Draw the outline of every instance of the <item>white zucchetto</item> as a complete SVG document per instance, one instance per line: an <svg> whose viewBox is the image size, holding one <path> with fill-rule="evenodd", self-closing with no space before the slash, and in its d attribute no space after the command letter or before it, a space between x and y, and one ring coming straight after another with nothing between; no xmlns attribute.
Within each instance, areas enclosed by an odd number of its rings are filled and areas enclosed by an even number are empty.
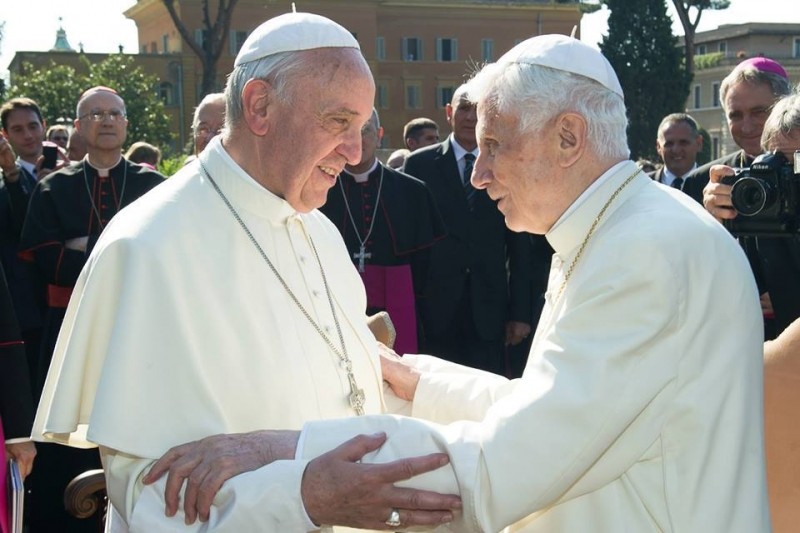
<svg viewBox="0 0 800 533"><path fill-rule="evenodd" d="M360 49L358 42L349 31L337 23L325 17L308 13L288 13L268 20L256 28L248 37L239 52L235 60L234 66L236 66L282 52L299 51L320 48L332 48L339 47Z"/></svg>

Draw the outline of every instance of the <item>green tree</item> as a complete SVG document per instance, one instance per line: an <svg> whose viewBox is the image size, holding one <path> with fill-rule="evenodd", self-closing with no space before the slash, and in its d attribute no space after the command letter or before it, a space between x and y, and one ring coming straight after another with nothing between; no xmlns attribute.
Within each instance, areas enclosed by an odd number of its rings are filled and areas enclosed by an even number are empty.
<svg viewBox="0 0 800 533"><path fill-rule="evenodd" d="M50 125L62 122L70 125L75 117L77 98L84 88L83 77L78 75L73 67L64 65L58 65L52 61L48 67L36 70L29 63L25 63L22 70L27 75L14 77L14 83L9 87L7 98L22 97L31 98L37 102L46 121Z"/></svg>
<svg viewBox="0 0 800 533"><path fill-rule="evenodd" d="M730 0L672 0L680 21L684 30L684 54L685 64L690 82L693 78L694 72L694 46L696 30L702 14L704 10L720 10L728 8L730 4ZM694 8L694 19L689 13Z"/></svg>
<svg viewBox="0 0 800 533"><path fill-rule="evenodd" d="M215 18L212 22L209 6L209 0L202 0L202 43L196 43L194 36L186 26L176 8L174 0L162 0L176 28L182 37L184 42L195 54L199 59L202 65L201 97L207 94L218 91L217 82L217 62L222 52L226 47L232 12L239 0L217 0L217 9Z"/></svg>
<svg viewBox="0 0 800 533"><path fill-rule="evenodd" d="M146 141L163 149L169 146L175 136L170 130L169 119L166 114L163 102L157 94L158 78L145 73L141 67L136 66L134 58L130 55L116 54L101 62L90 66L84 89L99 85L107 86L115 89L125 101L128 120L128 144L138 141Z"/></svg>
<svg viewBox="0 0 800 533"><path fill-rule="evenodd" d="M56 65L53 61L47 68L35 69L29 64L24 65L23 70L26 74L22 76L15 76L14 81L8 92L8 97L26 96L35 100L39 105L48 124L63 122L70 124L75 117L78 97L87 89L97 85L104 85L115 89L125 101L128 120L128 143L142 140L163 148L170 146L174 135L170 132L169 119L165 112L163 103L157 93L158 78L148 75L136 65L133 57L119 54L110 56L102 62L91 64L86 59L83 70L88 74L80 74L72 66Z"/></svg>
<svg viewBox="0 0 800 533"><path fill-rule="evenodd" d="M608 35L603 37L600 48L615 70L623 88L629 120L628 140L634 161L638 157L656 160L655 143L658 124L666 114L684 110L689 88L689 80L682 65L682 54L676 46L676 39L671 30L671 22L667 14L665 0L604 0L610 11L608 22Z"/></svg>

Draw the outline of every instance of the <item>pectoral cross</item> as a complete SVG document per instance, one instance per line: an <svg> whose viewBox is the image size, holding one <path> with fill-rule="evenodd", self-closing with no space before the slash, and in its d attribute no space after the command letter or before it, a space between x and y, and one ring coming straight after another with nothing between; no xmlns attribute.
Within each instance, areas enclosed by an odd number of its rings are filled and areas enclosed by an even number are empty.
<svg viewBox="0 0 800 533"><path fill-rule="evenodd" d="M365 253L365 245L362 244L358 253L353 253L353 258L358 260L358 270L363 273L365 270L365 259L371 258L371 253Z"/></svg>
<svg viewBox="0 0 800 533"><path fill-rule="evenodd" d="M350 387L349 402L350 405L359 417L364 415L365 396L363 389L358 388L355 378L352 372L348 372L348 379Z"/></svg>

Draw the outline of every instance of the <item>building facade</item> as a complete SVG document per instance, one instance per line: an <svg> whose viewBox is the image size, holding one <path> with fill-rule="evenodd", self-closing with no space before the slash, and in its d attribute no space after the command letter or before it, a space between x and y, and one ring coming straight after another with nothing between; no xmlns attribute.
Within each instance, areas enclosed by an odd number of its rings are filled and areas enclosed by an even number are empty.
<svg viewBox="0 0 800 533"><path fill-rule="evenodd" d="M687 110L711 136L711 157L715 159L738 150L730 134L720 100L719 91L721 82L739 62L748 58L763 56L776 60L783 65L794 85L800 83L800 24L768 23L747 23L721 26L713 30L697 33L695 40L695 73L686 105Z"/></svg>
<svg viewBox="0 0 800 533"><path fill-rule="evenodd" d="M456 88L484 63L493 61L517 43L536 35L554 33L569 34L580 24L581 12L578 0L302 0L300 10L326 16L338 22L351 31L358 40L376 81L376 105L385 131L383 146L388 149L403 147L402 130L405 122L425 115L439 123L442 136L448 134L444 109ZM161 0L138 0L124 14L136 23L139 45L136 61L148 73L158 76L159 86L154 88L164 100L176 138L176 148L185 147L191 137L191 119L194 108L201 98L202 63L181 37ZM227 45L218 60L216 90L222 90L236 55L249 33L265 20L290 11L292 2L285 0L239 0L232 14ZM9 67L12 84L15 75L24 73L25 62L36 68L46 67L52 61L82 69L81 55L92 61L102 61L108 54L85 54L69 50L53 50L48 52L18 52ZM196 43L201 44L206 36L203 29L203 0L175 0L176 11ZM209 0L209 14L213 20L217 12L217 0Z"/></svg>

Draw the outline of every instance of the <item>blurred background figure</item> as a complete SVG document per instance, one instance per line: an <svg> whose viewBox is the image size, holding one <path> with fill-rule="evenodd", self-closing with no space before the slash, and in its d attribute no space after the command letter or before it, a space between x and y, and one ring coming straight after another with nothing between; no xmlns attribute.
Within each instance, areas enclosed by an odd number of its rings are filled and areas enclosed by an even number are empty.
<svg viewBox="0 0 800 533"><path fill-rule="evenodd" d="M85 140L77 129L73 129L69 137L69 140L67 146L67 152L68 158L72 161L80 161L86 156L87 150Z"/></svg>
<svg viewBox="0 0 800 533"><path fill-rule="evenodd" d="M440 139L439 137L438 124L430 118L420 117L409 121L404 127L404 139L406 147L411 152L423 147L438 143Z"/></svg>
<svg viewBox="0 0 800 533"><path fill-rule="evenodd" d="M125 158L132 162L146 167L152 170L156 170L161 158L161 152L159 148L144 141L139 141L132 144L125 154Z"/></svg>
<svg viewBox="0 0 800 533"><path fill-rule="evenodd" d="M46 140L53 142L63 149L67 148L70 133L68 127L64 125L55 125L48 128L46 134Z"/></svg>
<svg viewBox="0 0 800 533"><path fill-rule="evenodd" d="M404 148L393 151L388 158L386 163L388 167L396 170L401 169L405 162L406 157L411 153L409 149Z"/></svg>
<svg viewBox="0 0 800 533"><path fill-rule="evenodd" d="M225 123L225 98L223 93L211 93L204 97L195 110L192 127L195 141L195 155L198 155L207 145L212 138L219 134Z"/></svg>

